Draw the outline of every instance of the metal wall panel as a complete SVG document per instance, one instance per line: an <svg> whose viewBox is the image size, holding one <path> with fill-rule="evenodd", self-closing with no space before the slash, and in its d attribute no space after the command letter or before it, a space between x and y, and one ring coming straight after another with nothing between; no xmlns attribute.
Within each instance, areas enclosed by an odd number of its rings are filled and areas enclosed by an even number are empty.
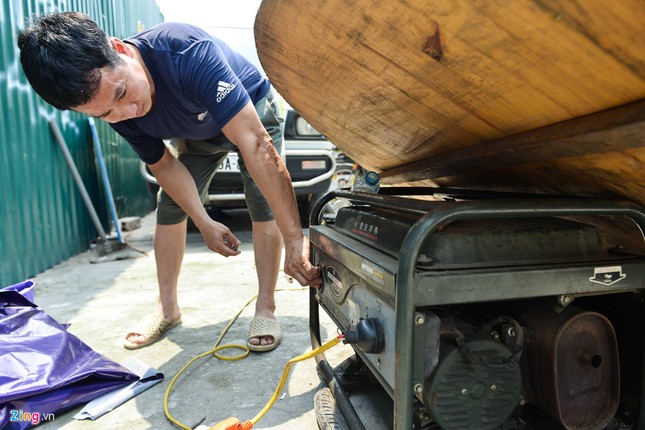
<svg viewBox="0 0 645 430"><path fill-rule="evenodd" d="M28 16L58 10L75 10L88 13L111 35L123 38L164 20L154 0L84 0L68 1L0 0L0 272L0 287L19 282L85 250L98 235L61 151L47 123L53 119L60 129L105 230L109 232L112 226L105 194L86 116L68 111L60 112L43 102L30 88L20 68L17 35ZM98 134L119 217L144 215L154 208L154 200L149 194L138 170L138 159L132 148L105 123L97 121Z"/></svg>

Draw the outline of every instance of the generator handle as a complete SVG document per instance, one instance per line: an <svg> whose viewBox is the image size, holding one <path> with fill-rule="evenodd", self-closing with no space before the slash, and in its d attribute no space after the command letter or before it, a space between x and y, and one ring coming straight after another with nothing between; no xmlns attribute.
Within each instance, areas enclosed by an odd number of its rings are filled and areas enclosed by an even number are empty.
<svg viewBox="0 0 645 430"><path fill-rule="evenodd" d="M642 234L645 230L645 208L629 201L559 198L531 198L529 199L502 199L446 202L434 207L419 219L408 232L401 246L397 270L395 311L396 317L395 340L395 360L397 364L395 368L394 407L394 430L412 429L413 420L413 342L406 341L413 338L415 303L415 291L414 287L416 267L422 245L430 235L450 223L460 220L514 218L578 216L626 216L637 224ZM366 199L361 196L361 200L371 203L380 200L372 198Z"/></svg>
<svg viewBox="0 0 645 430"><path fill-rule="evenodd" d="M438 201L416 200L407 199L400 196L403 195L417 195L434 196L436 189L420 188L407 188L399 195L383 194L380 192L377 194L362 192L357 192L346 189L340 189L331 191L321 197L313 204L310 212L309 225L319 225L322 221L322 212L327 203L337 198L343 198L356 203L366 203L376 207L387 208L397 207L397 211L418 215L423 215L437 205ZM414 194L407 190L415 190Z"/></svg>
<svg viewBox="0 0 645 430"><path fill-rule="evenodd" d="M475 190L430 187L382 187L378 193L371 193L352 191L348 189L339 189L330 191L321 197L312 206L310 214L310 225L320 224L322 210L332 199L343 198L359 204L367 204L385 209L396 207L397 211L421 216L433 209L440 203L447 201L466 200L523 199L529 200L550 199L559 201L568 199L567 197L551 195L553 196L513 192L502 192ZM428 198L426 199L415 199L405 198L415 196Z"/></svg>

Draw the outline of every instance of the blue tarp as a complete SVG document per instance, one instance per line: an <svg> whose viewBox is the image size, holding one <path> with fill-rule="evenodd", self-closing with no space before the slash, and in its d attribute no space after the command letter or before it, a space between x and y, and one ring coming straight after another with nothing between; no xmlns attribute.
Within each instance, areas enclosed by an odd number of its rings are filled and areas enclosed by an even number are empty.
<svg viewBox="0 0 645 430"><path fill-rule="evenodd" d="M53 418L56 414L86 403L101 395L129 384L140 378L121 365L104 357L93 350L24 296L33 297L33 283L27 282L0 289L0 430L22 430Z"/></svg>
<svg viewBox="0 0 645 430"><path fill-rule="evenodd" d="M17 291L28 300L33 303L35 303L35 285L32 281L28 280L23 282L5 287L0 289L0 291Z"/></svg>

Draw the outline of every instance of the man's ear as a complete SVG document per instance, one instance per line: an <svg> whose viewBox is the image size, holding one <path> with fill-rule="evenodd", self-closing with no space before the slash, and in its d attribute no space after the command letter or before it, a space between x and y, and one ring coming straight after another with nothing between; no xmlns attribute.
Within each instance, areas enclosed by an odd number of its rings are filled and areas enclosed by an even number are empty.
<svg viewBox="0 0 645 430"><path fill-rule="evenodd" d="M110 37L109 40L112 47L120 54L124 54L130 57L133 57L133 52L129 45L125 43L121 40L115 37Z"/></svg>

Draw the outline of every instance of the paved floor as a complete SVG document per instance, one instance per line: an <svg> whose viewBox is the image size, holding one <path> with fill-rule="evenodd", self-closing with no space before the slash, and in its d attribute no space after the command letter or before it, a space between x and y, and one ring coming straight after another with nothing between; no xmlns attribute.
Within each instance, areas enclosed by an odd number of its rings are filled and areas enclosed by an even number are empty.
<svg viewBox="0 0 645 430"><path fill-rule="evenodd" d="M91 253L79 255L33 278L36 285L36 303L59 322L71 324L69 330L98 352L119 363L135 358L163 372L166 380L95 421L77 421L72 417L80 408L56 416L55 420L38 426L42 430L63 429L176 429L164 416L163 399L168 383L184 364L197 355L210 349L225 326L234 315L256 292L256 285L249 218L245 211L232 211L224 221L243 242L241 255L228 258L209 252L198 232L189 232L187 250L180 279L180 304L183 310L183 323L155 345L130 352L122 347L122 340L128 328L154 307L156 296L156 281L152 244L153 214L144 217L140 229L124 234L130 244L149 253L136 258L90 263ZM251 419L262 409L273 393L288 360L310 350L308 326L308 291L291 282L281 272L278 287L290 290L277 292L277 314L283 329L282 345L275 351L260 354L254 353L244 360L230 362L209 358L200 359L176 384L169 402L170 414L190 428L201 422L211 425L231 416L244 420ZM294 364L289 379L279 399L254 428L275 429L317 429L313 398L320 381L313 359ZM253 311L252 303L242 313L222 343L244 343ZM352 354L349 346L339 345L326 354L333 367ZM336 326L322 313L322 339L331 339L336 333Z"/></svg>

